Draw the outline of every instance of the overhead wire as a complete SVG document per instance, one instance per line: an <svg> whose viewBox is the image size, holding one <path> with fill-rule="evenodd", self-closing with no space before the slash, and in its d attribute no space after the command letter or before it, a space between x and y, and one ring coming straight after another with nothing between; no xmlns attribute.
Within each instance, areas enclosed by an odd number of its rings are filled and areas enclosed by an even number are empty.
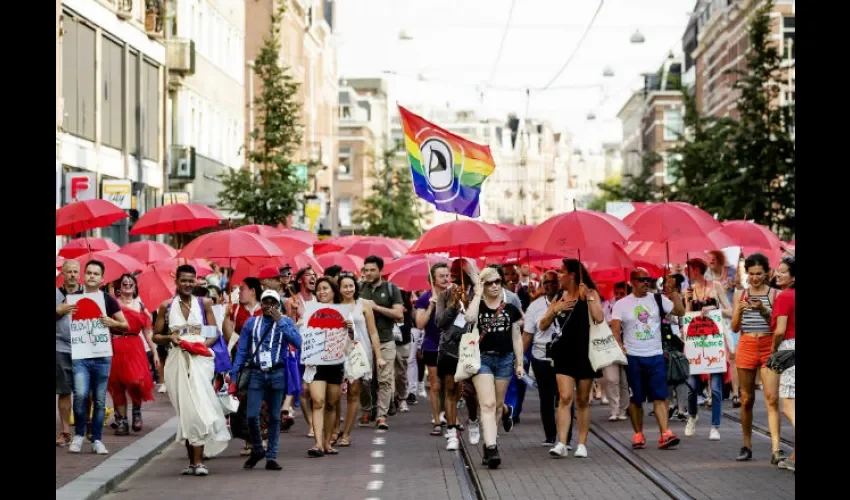
<svg viewBox="0 0 850 500"><path fill-rule="evenodd" d="M500 44L496 59L495 60L489 77L487 81L488 85L492 81L494 77L503 52L504 47L505 43L510 27L514 8L516 4L516 0L512 0L507 21L506 22Z"/></svg>
<svg viewBox="0 0 850 500"><path fill-rule="evenodd" d="M600 0L600 3L577 44L565 62L553 77L541 90L547 90L557 80L572 61L589 33L601 9L604 4L604 0Z"/></svg>

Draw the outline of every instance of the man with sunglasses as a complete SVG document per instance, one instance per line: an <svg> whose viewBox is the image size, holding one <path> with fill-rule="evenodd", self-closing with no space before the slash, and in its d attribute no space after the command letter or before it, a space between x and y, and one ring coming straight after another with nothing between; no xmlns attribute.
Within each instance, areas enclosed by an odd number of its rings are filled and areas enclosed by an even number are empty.
<svg viewBox="0 0 850 500"><path fill-rule="evenodd" d="M627 377L632 393L630 408L630 415L634 431L633 442L633 449L642 449L646 447L646 439L643 433L643 402L652 401L655 415L661 434L658 441L660 449L667 449L677 445L680 441L668 427L667 390L667 371L662 346L661 322L665 315L683 316L685 311L681 296L675 289L667 296L659 296L664 311L659 311L655 297L649 295L650 284L653 280L644 268L635 268L630 275L633 292L615 304L613 309L611 326L613 334L628 359Z"/></svg>
<svg viewBox="0 0 850 500"><path fill-rule="evenodd" d="M279 276L280 278L282 291L281 296L282 299L287 299L291 297L291 289L292 273L291 266L287 264L279 269Z"/></svg>

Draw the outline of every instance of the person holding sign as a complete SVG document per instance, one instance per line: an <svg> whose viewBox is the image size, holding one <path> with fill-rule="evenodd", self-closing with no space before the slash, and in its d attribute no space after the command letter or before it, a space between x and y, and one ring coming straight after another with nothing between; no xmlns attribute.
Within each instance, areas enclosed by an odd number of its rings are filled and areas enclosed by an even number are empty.
<svg viewBox="0 0 850 500"><path fill-rule="evenodd" d="M61 430L55 444L60 447L69 445L72 441L70 420L72 409L74 382L71 339L71 317L78 307L67 302L66 297L72 294L83 294L83 288L79 283L80 266L77 260L64 260L62 266L63 286L56 289L56 393L58 397L57 403L61 424Z"/></svg>
<svg viewBox="0 0 850 500"><path fill-rule="evenodd" d="M153 339L156 344L171 344L171 350L166 359L164 371L171 401L178 418L176 441L185 443L190 465L182 470L182 475L207 476L210 470L203 464L203 456L214 457L226 448L231 436L227 428L224 414L212 383L215 373L214 354L210 348L217 342L219 334L210 299L194 297L192 293L196 283L196 272L194 266L183 264L176 269L176 296L163 302L158 308Z"/></svg>
<svg viewBox="0 0 850 500"><path fill-rule="evenodd" d="M724 317L731 317L732 309L726 295L726 290L720 281L707 281L705 277L707 266L702 260L692 259L688 264L691 282L685 293L686 311L702 313L703 317L711 310L719 309ZM710 379L711 403L711 427L709 435L709 439L713 441L720 441L719 428L722 418L723 387L725 371L709 374ZM691 375L688 380L688 418L685 430L685 436L690 437L694 435L698 414L697 396L700 391L701 379L699 375ZM729 343L727 341L727 360Z"/></svg>
<svg viewBox="0 0 850 500"><path fill-rule="evenodd" d="M83 295L69 295L66 300L77 305L73 313L71 326L74 385L74 405L75 435L69 448L71 453L80 453L82 446L88 421L87 401L90 391L92 394L91 434L92 452L104 455L109 453L101 440L104 425L107 389L112 360L112 348L108 329L125 333L129 326L116 299L101 290L105 268L102 262L95 260L90 260L85 267ZM74 334L86 330L87 336Z"/></svg>
<svg viewBox="0 0 850 500"><path fill-rule="evenodd" d="M650 400L653 404L655 417L660 429L659 448L668 449L678 444L680 440L668 427L669 415L667 405L667 369L663 351L661 326L663 317L669 314L682 317L685 311L679 291L671 290L669 297L662 295L655 297L648 295L650 284L653 280L644 268L635 268L630 275L633 292L616 303L612 312L611 328L614 336L627 356L627 378L632 391L630 410L630 418L635 432L632 445L634 449L642 449L646 447L646 439L643 433L643 403ZM659 299L663 310L659 310L658 301Z"/></svg>
<svg viewBox="0 0 850 500"><path fill-rule="evenodd" d="M301 344L301 337L293 321L282 313L280 294L274 290L265 290L261 296L262 317L252 316L244 324L241 331L232 373L239 374L244 365L250 369L247 399L247 419L253 448L250 456L244 464L244 468L249 469L254 467L261 459L266 458L266 470L282 470L277 460L281 421L279 409L290 383L299 383L299 380L288 381L285 360L289 344L299 348ZM260 423L260 412L264 400L270 410L268 416L268 448L264 451ZM232 382L228 392L236 393L236 383Z"/></svg>

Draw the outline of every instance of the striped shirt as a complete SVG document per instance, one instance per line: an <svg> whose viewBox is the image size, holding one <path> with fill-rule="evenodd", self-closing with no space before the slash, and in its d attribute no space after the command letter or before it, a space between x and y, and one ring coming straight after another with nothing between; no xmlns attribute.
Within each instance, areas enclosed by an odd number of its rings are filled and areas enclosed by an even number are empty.
<svg viewBox="0 0 850 500"><path fill-rule="evenodd" d="M741 322L741 332L746 333L772 333L769 322L761 314L758 309L744 309ZM769 319L772 309L772 304L769 297L770 289L767 294L762 295L750 294L748 290L743 293L742 300L759 301L766 307Z"/></svg>

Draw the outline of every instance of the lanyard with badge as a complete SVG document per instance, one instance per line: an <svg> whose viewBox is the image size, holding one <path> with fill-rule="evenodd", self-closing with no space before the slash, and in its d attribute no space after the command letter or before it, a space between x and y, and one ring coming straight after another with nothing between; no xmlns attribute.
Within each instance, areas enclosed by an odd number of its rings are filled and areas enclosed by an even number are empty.
<svg viewBox="0 0 850 500"><path fill-rule="evenodd" d="M273 320L258 342L260 328L263 322L263 317L258 317L256 318L252 334L252 339L254 342L254 351L258 356L258 360L259 368L264 371L269 371L272 367L271 347L273 344L274 339L270 342L268 350L263 350L263 343L268 334L273 330L275 325ZM279 351L280 346L278 346Z"/></svg>

